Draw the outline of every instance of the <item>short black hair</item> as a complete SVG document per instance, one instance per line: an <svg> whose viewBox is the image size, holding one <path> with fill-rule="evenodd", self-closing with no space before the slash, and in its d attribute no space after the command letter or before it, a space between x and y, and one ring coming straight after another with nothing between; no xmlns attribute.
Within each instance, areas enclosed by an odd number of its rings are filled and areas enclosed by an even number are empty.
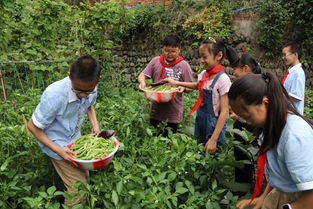
<svg viewBox="0 0 313 209"><path fill-rule="evenodd" d="M302 52L302 48L300 44L294 41L290 42L289 42L284 45L283 48L290 47L290 52L295 53L299 54L298 55L298 59L300 59L301 58L303 53Z"/></svg>
<svg viewBox="0 0 313 209"><path fill-rule="evenodd" d="M97 60L92 57L88 55L86 56L82 56L77 59L71 66L70 73L70 77L72 78L76 78L84 82L92 82L98 80L100 76L100 66Z"/></svg>
<svg viewBox="0 0 313 209"><path fill-rule="evenodd" d="M181 41L180 37L176 34L169 34L164 38L163 42L163 46L167 46L180 47L181 45Z"/></svg>

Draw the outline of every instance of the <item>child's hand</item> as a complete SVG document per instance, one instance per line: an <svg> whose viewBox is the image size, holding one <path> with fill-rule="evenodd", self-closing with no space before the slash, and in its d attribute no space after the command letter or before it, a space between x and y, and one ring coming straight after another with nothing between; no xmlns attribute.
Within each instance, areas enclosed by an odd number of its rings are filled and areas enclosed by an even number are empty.
<svg viewBox="0 0 313 209"><path fill-rule="evenodd" d="M176 81L171 78L168 77L164 79L163 80L168 83L172 86L175 86L176 82Z"/></svg>
<svg viewBox="0 0 313 209"><path fill-rule="evenodd" d="M65 160L72 162L71 159L75 153L68 148L66 147L64 148L60 148L58 152L56 153Z"/></svg>
<svg viewBox="0 0 313 209"><path fill-rule="evenodd" d="M256 198L251 202L251 199L245 200L243 200L239 201L236 205L236 207L240 209L244 209L247 206L254 206L253 209L261 209L264 201L264 199L261 195L260 197Z"/></svg>
<svg viewBox="0 0 313 209"><path fill-rule="evenodd" d="M205 145L205 149L208 153L212 154L216 152L217 146L217 141L210 138Z"/></svg>
<svg viewBox="0 0 313 209"><path fill-rule="evenodd" d="M99 126L93 126L92 129L92 134L99 134L101 132Z"/></svg>
<svg viewBox="0 0 313 209"><path fill-rule="evenodd" d="M146 87L146 83L145 82L141 82L141 84L140 82L138 88L140 89L144 89Z"/></svg>
<svg viewBox="0 0 313 209"><path fill-rule="evenodd" d="M178 89L178 93L183 93L185 89L185 87L178 86L180 87L176 88Z"/></svg>
<svg viewBox="0 0 313 209"><path fill-rule="evenodd" d="M230 114L230 117L234 120L238 120L240 117L236 114L233 112Z"/></svg>

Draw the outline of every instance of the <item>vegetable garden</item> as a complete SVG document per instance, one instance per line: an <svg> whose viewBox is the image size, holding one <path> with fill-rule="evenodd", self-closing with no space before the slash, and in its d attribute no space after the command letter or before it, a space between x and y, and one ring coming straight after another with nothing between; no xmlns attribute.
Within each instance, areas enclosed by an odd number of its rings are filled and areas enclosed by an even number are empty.
<svg viewBox="0 0 313 209"><path fill-rule="evenodd" d="M125 79L119 77L119 71L112 67L111 58L111 49L119 46L126 40L133 40L143 32L156 35L160 29L165 33L171 30L182 32L187 31L185 36L195 43L199 40L212 34L227 38L231 33L228 21L224 21L224 14L230 7L219 7L217 3L208 11L203 11L187 20L189 6L198 9L202 5L191 1L185 1L185 8L181 1L174 1L173 8L169 8L166 13L159 15L164 9L162 5L150 6L140 6L128 11L123 5L124 1L117 3L111 0L106 4L71 6L60 0L31 1L27 0L7 0L0 3L2 14L0 18L0 61L0 68L3 80L1 87L3 94L0 99L0 208L45 208L49 209L66 208L63 204L63 198L69 196L48 158L39 148L35 139L26 128L26 124L39 101L43 89L49 84L65 76L71 61L80 55L89 54L100 60L102 67L102 77L98 87L98 98L95 107L101 130L114 129L121 144L111 164L100 170L91 172L91 181L89 185L76 184L79 192L88 196L86 206L78 205L73 208L117 208L121 209L132 208L205 208L209 209L234 208L239 198L235 192L251 192L251 184L234 183L234 168L254 162L253 154L257 148L241 144L232 138L235 133L242 135L245 140L252 142L253 138L251 133L232 129L232 120L228 120L227 144L212 155L205 153L203 145L197 143L193 138L194 116L186 115L197 97L197 92L185 94L185 115L178 134L170 133L168 137L155 136L156 130L149 125L149 102L130 80L125 86ZM239 147L252 156L250 161L234 161L233 146ZM313 112L312 91L307 91L308 103L305 111L306 115L312 118ZM170 20L174 16L185 23L182 27L179 23L169 22L169 26L163 23ZM82 134L89 134L90 128L86 122ZM206 20L204 12L212 12L212 19ZM212 24L218 24L218 32L213 29ZM205 1L213 5L215 1ZM200 33L205 29L208 33ZM176 14L172 11L182 11Z"/></svg>
<svg viewBox="0 0 313 209"><path fill-rule="evenodd" d="M108 167L91 173L91 184L86 186L79 185L80 192L88 194L88 208L217 208L232 208L238 197L234 196L229 188L237 188L232 181L233 166L240 165L244 162L234 162L232 154L232 147L234 142L230 140L228 145L216 155L205 154L203 146L197 144L195 140L188 134L192 128L191 121L180 128L183 133L172 135L168 138L158 137L153 136L154 129L148 125L148 103L141 93L132 89L115 89L111 91L105 91L109 86L104 81L99 84L102 93L96 105L97 112L100 125L103 129L112 128L116 130L116 135L123 144L117 153L113 161ZM0 169L1 179L1 192L2 196L0 204L2 208L62 208L63 187L49 160L40 150L35 140L25 129L22 118L29 118L39 99L40 90L34 89L28 91L24 94L19 91L14 91L10 96L10 101L1 105L1 118L7 118L1 121L1 165ZM83 131L88 134L89 126L85 126ZM242 185L236 189L246 189L246 185ZM191 106L193 98L187 101ZM79 206L75 208L83 208Z"/></svg>

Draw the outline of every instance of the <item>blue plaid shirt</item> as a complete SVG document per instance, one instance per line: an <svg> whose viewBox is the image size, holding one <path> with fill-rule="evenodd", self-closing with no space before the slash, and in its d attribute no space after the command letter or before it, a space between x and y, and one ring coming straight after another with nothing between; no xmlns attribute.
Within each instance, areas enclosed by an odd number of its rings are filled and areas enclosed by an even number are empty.
<svg viewBox="0 0 313 209"><path fill-rule="evenodd" d="M41 96L40 102L37 106L32 116L32 119L35 126L43 130L45 133L52 141L54 143L60 147L64 147L73 140L81 136L80 128L82 124L88 108L94 104L96 100L97 94L92 94L85 98L79 99L76 95L72 90L72 85L69 76L48 86ZM57 160L61 160L62 158L43 144L39 142L39 145L43 152L49 156Z"/></svg>

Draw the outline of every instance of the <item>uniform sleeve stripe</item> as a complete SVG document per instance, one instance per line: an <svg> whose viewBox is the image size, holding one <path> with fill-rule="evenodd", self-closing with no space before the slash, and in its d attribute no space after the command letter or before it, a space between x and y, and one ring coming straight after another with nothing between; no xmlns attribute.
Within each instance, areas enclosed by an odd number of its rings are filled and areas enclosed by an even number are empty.
<svg viewBox="0 0 313 209"><path fill-rule="evenodd" d="M297 187L300 191L309 190L313 189L313 181L309 181L311 182L300 183L296 185Z"/></svg>
<svg viewBox="0 0 313 209"><path fill-rule="evenodd" d="M41 124L36 118L34 114L32 116L32 120L34 124L37 128L44 129L45 127L45 125Z"/></svg>

